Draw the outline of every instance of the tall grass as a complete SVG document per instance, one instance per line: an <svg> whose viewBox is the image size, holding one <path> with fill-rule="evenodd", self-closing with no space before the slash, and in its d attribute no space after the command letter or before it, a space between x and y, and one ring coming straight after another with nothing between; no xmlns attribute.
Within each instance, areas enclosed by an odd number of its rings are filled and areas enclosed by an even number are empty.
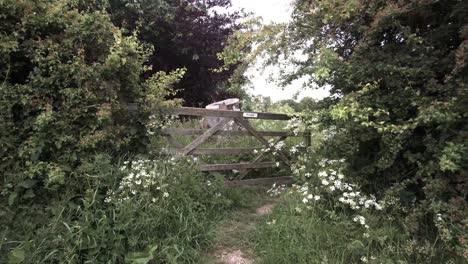
<svg viewBox="0 0 468 264"><path fill-rule="evenodd" d="M0 218L0 223L4 224L0 234L0 263L193 263L199 258L201 250L210 244L212 227L235 202L225 196L225 189L222 180L200 174L196 169L192 161L183 159L178 161L161 157L155 159L135 158L130 162L114 166L107 156L99 156L91 163L87 164L87 178L99 182L90 186L82 195L70 197L64 193L61 199L46 205L30 205L21 209L15 214Z"/></svg>
<svg viewBox="0 0 468 264"><path fill-rule="evenodd" d="M416 263L463 263L463 261L449 254L436 244L432 244L427 241L414 241L406 234L401 226L386 215L374 213L365 215L367 221L372 229L368 238L364 239L362 231L353 220L349 211L334 208L326 201L322 201L312 204L309 209L301 205L300 197L293 194L287 194L282 196L272 215L265 219L258 229L255 241L255 250L264 263L306 263L405 263L411 264Z"/></svg>

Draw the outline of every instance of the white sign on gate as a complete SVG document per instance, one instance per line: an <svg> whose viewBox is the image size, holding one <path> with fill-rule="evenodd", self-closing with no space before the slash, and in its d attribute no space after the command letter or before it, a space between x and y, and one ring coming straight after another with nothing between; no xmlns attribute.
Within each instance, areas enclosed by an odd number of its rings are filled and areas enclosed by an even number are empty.
<svg viewBox="0 0 468 264"><path fill-rule="evenodd" d="M244 114L243 112L243 117L250 118L257 118L258 116L258 114L256 113L251 113L245 112Z"/></svg>

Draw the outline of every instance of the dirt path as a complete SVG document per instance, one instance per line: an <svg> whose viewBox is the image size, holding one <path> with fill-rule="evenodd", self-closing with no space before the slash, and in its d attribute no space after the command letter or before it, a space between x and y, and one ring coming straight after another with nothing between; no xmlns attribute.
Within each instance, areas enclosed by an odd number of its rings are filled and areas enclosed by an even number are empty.
<svg viewBox="0 0 468 264"><path fill-rule="evenodd" d="M254 254L253 249L253 236L255 232L256 226L260 220L271 212L275 204L275 200L269 196L264 188L259 188L251 202L240 208L230 212L218 226L215 231L214 248L209 252L205 253L200 263L207 264L253 264L259 262Z"/></svg>

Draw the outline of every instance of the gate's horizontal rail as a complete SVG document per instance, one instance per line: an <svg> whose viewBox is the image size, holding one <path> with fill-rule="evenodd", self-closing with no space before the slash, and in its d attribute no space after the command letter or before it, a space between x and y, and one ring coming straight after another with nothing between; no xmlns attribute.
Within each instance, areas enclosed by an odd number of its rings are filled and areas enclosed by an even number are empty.
<svg viewBox="0 0 468 264"><path fill-rule="evenodd" d="M243 147L245 148L240 147L236 148L237 147L234 147L230 148L198 148L194 150L189 154L194 155L201 155L232 154L247 154L252 153L255 151L260 151L263 149L260 147ZM172 149L168 149L169 153L177 154L182 152L184 148L170 148Z"/></svg>
<svg viewBox="0 0 468 264"><path fill-rule="evenodd" d="M194 135L201 135L206 132L206 130L200 129L162 129L161 132L162 135L187 135L185 136ZM309 135L306 133L300 133L294 134L290 132L280 131L257 131L258 134L262 136L277 137L281 137L285 136L292 137L303 137ZM222 136L253 136L249 131L244 131L220 130L213 135Z"/></svg>
<svg viewBox="0 0 468 264"><path fill-rule="evenodd" d="M259 178L253 179L239 180L225 181L225 185L230 186L249 185L262 184L266 184L266 183L270 184L274 183L281 184L288 184L293 182L293 177L291 176L283 176L279 177Z"/></svg>
<svg viewBox="0 0 468 264"><path fill-rule="evenodd" d="M243 163L221 164L207 164L199 165L200 170L203 171L213 171L232 170L254 169L256 168L264 168L281 167L285 167L284 163L280 162L261 162L257 163Z"/></svg>
<svg viewBox="0 0 468 264"><path fill-rule="evenodd" d="M237 147L227 147L225 148L198 148L192 151L190 155L214 155L235 154L250 154L255 152L253 151L258 151L258 152L262 151L263 148L259 147L243 147L245 148ZM166 152L173 154L183 153L183 148L171 148L166 150L168 151ZM297 150L301 151L307 149L304 147L296 147Z"/></svg>
<svg viewBox="0 0 468 264"><path fill-rule="evenodd" d="M271 113L249 112L236 111L228 110L219 110L199 108L185 107L181 107L179 108L173 108L165 109L162 111L164 114L177 115L202 116L224 117L235 118L259 119L282 120L288 120L292 117L284 114Z"/></svg>

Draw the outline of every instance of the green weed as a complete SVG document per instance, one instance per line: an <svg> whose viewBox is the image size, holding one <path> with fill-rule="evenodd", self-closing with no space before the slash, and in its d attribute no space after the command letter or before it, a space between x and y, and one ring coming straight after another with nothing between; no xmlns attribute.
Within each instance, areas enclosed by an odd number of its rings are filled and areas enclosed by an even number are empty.
<svg viewBox="0 0 468 264"><path fill-rule="evenodd" d="M330 202L322 201L311 204L309 208L304 207L300 197L291 193L283 195L272 214L261 223L257 230L255 238L255 251L261 258L263 263L463 263L461 259L454 258L437 245L422 241L415 241L409 237L398 223L385 215L374 213L368 213L364 216L371 227L368 238L363 237L362 229L356 226L349 211L330 206Z"/></svg>

